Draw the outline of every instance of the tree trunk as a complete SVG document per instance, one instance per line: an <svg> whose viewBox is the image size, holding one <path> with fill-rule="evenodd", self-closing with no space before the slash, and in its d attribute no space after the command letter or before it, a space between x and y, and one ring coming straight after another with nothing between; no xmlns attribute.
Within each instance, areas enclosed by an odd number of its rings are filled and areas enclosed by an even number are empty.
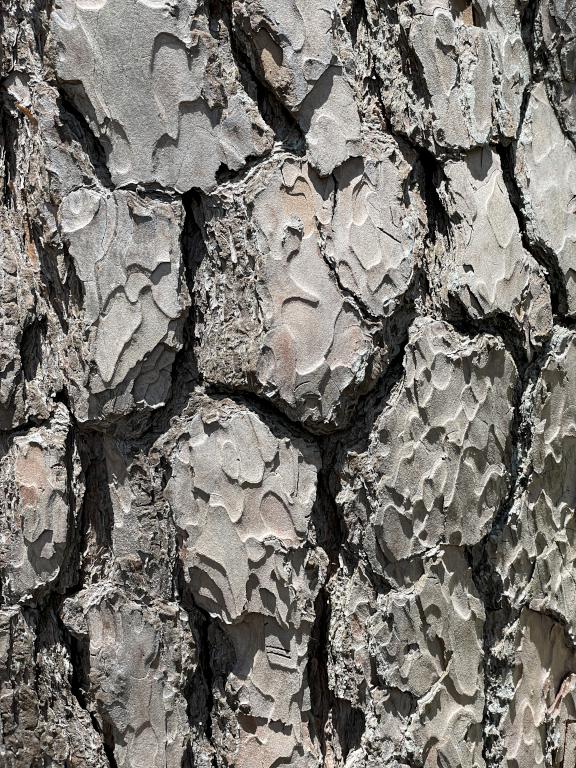
<svg viewBox="0 0 576 768"><path fill-rule="evenodd" d="M576 768L576 18L567 0L50 0L0 0L0 765L10 768Z"/></svg>

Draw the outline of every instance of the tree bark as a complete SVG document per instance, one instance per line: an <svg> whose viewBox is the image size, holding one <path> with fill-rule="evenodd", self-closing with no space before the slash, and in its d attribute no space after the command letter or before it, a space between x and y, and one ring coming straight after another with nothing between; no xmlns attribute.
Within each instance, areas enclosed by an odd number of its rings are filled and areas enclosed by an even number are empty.
<svg viewBox="0 0 576 768"><path fill-rule="evenodd" d="M0 766L14 768L576 768L576 698L576 19L565 0L40 0L1 0L0 28Z"/></svg>

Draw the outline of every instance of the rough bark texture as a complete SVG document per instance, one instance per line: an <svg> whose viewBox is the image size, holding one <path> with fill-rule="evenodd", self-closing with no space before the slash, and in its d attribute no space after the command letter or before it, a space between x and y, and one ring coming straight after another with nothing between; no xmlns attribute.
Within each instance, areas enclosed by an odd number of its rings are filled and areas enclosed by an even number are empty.
<svg viewBox="0 0 576 768"><path fill-rule="evenodd" d="M576 768L576 6L568 0L0 0L0 767L26 768Z"/></svg>

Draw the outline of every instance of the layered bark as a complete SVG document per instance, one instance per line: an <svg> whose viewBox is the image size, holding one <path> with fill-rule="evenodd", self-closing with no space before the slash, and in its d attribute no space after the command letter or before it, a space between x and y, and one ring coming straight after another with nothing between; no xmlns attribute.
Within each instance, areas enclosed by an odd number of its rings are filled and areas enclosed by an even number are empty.
<svg viewBox="0 0 576 768"><path fill-rule="evenodd" d="M558 0L43 0L6 0L0 8L0 762L8 768L313 768L558 768L576 765L576 580L574 455L576 375L574 8Z"/></svg>

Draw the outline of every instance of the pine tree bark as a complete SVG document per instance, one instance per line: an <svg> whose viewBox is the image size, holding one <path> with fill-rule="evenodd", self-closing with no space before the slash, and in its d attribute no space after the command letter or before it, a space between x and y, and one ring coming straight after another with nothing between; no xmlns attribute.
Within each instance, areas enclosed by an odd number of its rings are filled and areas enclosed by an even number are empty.
<svg viewBox="0 0 576 768"><path fill-rule="evenodd" d="M576 767L576 208L576 25L573 4L563 0L1 0L0 25L0 766L11 768L487 768Z"/></svg>

